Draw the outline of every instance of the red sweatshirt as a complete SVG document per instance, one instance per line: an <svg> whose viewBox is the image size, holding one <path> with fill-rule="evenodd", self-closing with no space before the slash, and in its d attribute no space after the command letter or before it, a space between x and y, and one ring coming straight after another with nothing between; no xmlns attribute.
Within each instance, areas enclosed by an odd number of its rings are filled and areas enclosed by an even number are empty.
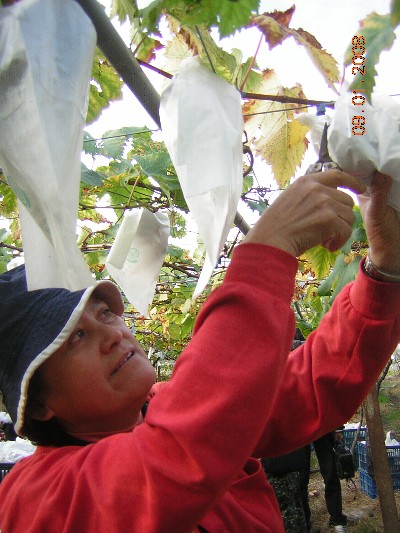
<svg viewBox="0 0 400 533"><path fill-rule="evenodd" d="M242 244L237 249L222 286L211 294L199 315L192 340L179 359L170 382L159 391L148 408L145 421L129 433L115 435L84 447L39 448L35 454L16 465L0 486L0 528L3 533L188 533L205 530L211 533L279 533L284 531L278 505L258 461L252 457L280 455L309 442L337 427L349 419L371 388L399 341L400 285L376 282L360 272L356 281L345 287L318 328L299 349L290 352L294 329L294 316L290 306L297 264L294 258L279 250L261 245Z"/></svg>

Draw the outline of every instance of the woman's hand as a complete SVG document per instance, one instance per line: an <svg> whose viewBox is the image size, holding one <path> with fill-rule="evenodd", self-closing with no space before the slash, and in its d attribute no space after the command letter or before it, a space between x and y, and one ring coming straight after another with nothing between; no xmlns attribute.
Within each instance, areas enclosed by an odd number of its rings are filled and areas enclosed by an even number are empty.
<svg viewBox="0 0 400 533"><path fill-rule="evenodd" d="M365 193L359 196L359 202L370 247L369 254L371 260L377 268L388 273L400 275L400 221L399 214L387 202L388 194L393 178L377 172L370 186Z"/></svg>
<svg viewBox="0 0 400 533"><path fill-rule="evenodd" d="M338 249L344 244L351 234L354 217L353 208L354 202L350 195L336 188L340 187L350 189L357 194L365 192L366 188L358 179L338 170L330 170L300 177L283 192L263 214L245 238L244 242L254 242L274 246L287 252L296 257L318 244L322 244L332 251Z"/></svg>

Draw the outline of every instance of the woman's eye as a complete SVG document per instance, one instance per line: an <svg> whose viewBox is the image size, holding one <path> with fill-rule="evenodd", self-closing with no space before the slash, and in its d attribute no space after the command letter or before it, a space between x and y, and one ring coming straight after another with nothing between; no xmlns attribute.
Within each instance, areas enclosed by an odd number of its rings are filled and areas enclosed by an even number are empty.
<svg viewBox="0 0 400 533"><path fill-rule="evenodd" d="M77 342L86 335L83 329L78 329L71 335L70 340L71 343Z"/></svg>

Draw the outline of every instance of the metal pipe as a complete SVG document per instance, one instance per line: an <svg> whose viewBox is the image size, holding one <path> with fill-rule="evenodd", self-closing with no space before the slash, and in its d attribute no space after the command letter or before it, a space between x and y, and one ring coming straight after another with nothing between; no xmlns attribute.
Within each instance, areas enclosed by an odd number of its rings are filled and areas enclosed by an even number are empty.
<svg viewBox="0 0 400 533"><path fill-rule="evenodd" d="M234 223L243 234L243 235L247 235L251 227L250 226L244 219L240 214L238 211L235 213Z"/></svg>
<svg viewBox="0 0 400 533"><path fill-rule="evenodd" d="M96 0L75 0L82 8L92 21L97 33L97 44L100 49L113 66L124 82L138 99L141 104L157 125L161 128L159 113L160 96L144 73L139 64L114 27L101 6Z"/></svg>

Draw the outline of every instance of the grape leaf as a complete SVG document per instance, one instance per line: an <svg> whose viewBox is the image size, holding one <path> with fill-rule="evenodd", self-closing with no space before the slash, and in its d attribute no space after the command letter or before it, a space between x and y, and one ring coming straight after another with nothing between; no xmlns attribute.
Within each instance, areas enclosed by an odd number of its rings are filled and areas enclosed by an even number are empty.
<svg viewBox="0 0 400 533"><path fill-rule="evenodd" d="M117 16L120 22L124 23L127 19L132 22L138 17L139 13L137 5L135 0L112 0L111 5L111 9L110 16L112 17Z"/></svg>
<svg viewBox="0 0 400 533"><path fill-rule="evenodd" d="M394 29L400 22L400 0L392 0L391 5L391 10L390 8L391 14L391 22Z"/></svg>
<svg viewBox="0 0 400 533"><path fill-rule="evenodd" d="M284 12L277 11L266 13L253 17L252 24L258 27L265 37L269 45L270 49L272 49L283 42L291 34L288 30L290 21L295 10L295 6L293 6Z"/></svg>
<svg viewBox="0 0 400 533"><path fill-rule="evenodd" d="M225 0L155 0L151 4L140 11L140 15L142 24L150 33L156 31L158 22L163 13L174 17L185 28L189 27L193 28L199 24L208 28L217 27L221 37L224 37L233 34L236 30L240 29L249 22L251 16L258 10L259 4L259 0L239 0L236 2L229 2Z"/></svg>
<svg viewBox="0 0 400 533"><path fill-rule="evenodd" d="M95 121L100 115L103 110L108 107L113 100L118 100L122 98L122 87L123 83L119 77L98 49L96 50L92 72L92 80L89 89L89 102L86 123L89 124Z"/></svg>
<svg viewBox="0 0 400 533"><path fill-rule="evenodd" d="M365 64L364 75L358 71L355 75L354 79L349 90L362 90L365 94L369 103L375 84L375 77L377 73L375 66L379 62L379 58L382 51L390 49L392 47L395 37L390 15L379 15L373 12L360 22L360 27L355 36L363 37L365 52L365 56L360 53L358 55L365 58ZM362 50L357 43L358 50L354 50L354 37L346 50L344 64L347 66L353 64L354 51L361 52ZM360 59L355 62L360 65Z"/></svg>
<svg viewBox="0 0 400 533"><path fill-rule="evenodd" d="M327 296L331 295L332 301L344 286L354 279L359 269L359 265L361 260L360 256L355 257L350 263L347 263L344 256L340 253L337 257L332 271L328 277L322 282L317 291L318 296Z"/></svg>
<svg viewBox="0 0 400 533"><path fill-rule="evenodd" d="M243 105L243 113L245 124L245 129L251 144L252 140L258 136L258 131L262 132L266 142L278 132L280 128L284 126L288 118L285 113L278 112L286 109L284 104L268 100L248 100ZM284 89L274 71L269 69L262 72L262 81L258 90L260 93L274 95L283 95Z"/></svg>
<svg viewBox="0 0 400 533"><path fill-rule="evenodd" d="M84 131L83 134L83 150L84 152L93 156L98 155L102 155L103 153L100 141L96 139L90 134L86 131Z"/></svg>
<svg viewBox="0 0 400 533"><path fill-rule="evenodd" d="M308 144L306 137L307 128L294 119L293 104L285 104L268 100L250 100L243 105L243 112L245 123L245 129L251 145L253 141L257 152L267 163L271 164L275 179L279 186L284 187L288 182L301 162ZM291 89L284 88L280 83L274 71L266 70L262 75L263 80L259 90L264 94L304 97L301 87L297 86Z"/></svg>
<svg viewBox="0 0 400 533"><path fill-rule="evenodd" d="M319 245L307 251L302 255L310 264L317 278L318 279L322 279L329 274L330 269L335 260L335 259L339 252L331 252L323 246Z"/></svg>
<svg viewBox="0 0 400 533"><path fill-rule="evenodd" d="M301 163L308 144L308 142L305 136L309 128L299 123L296 119L287 122L267 144L262 136L255 144L257 154L261 156L266 162L272 165L272 170L276 181L280 187L285 187L294 175L296 170Z"/></svg>
<svg viewBox="0 0 400 533"><path fill-rule="evenodd" d="M322 47L315 37L301 28L296 30L289 27L290 20L294 10L294 6L285 12L281 12L265 13L252 18L252 25L256 25L264 35L271 49L280 44L289 37L293 37L298 44L304 47L315 66L322 75L330 88L337 92L334 83L339 82L339 72L336 60L327 52Z"/></svg>
<svg viewBox="0 0 400 533"><path fill-rule="evenodd" d="M93 170L89 169L82 163L81 164L81 181L86 184L92 186L101 186L103 182L103 178L100 173L97 172Z"/></svg>
<svg viewBox="0 0 400 533"><path fill-rule="evenodd" d="M300 28L296 31L292 31L292 35L299 45L303 46L314 64L324 78L329 87L336 92L338 92L333 84L338 82L340 77L337 63L333 56L329 54L311 34Z"/></svg>

